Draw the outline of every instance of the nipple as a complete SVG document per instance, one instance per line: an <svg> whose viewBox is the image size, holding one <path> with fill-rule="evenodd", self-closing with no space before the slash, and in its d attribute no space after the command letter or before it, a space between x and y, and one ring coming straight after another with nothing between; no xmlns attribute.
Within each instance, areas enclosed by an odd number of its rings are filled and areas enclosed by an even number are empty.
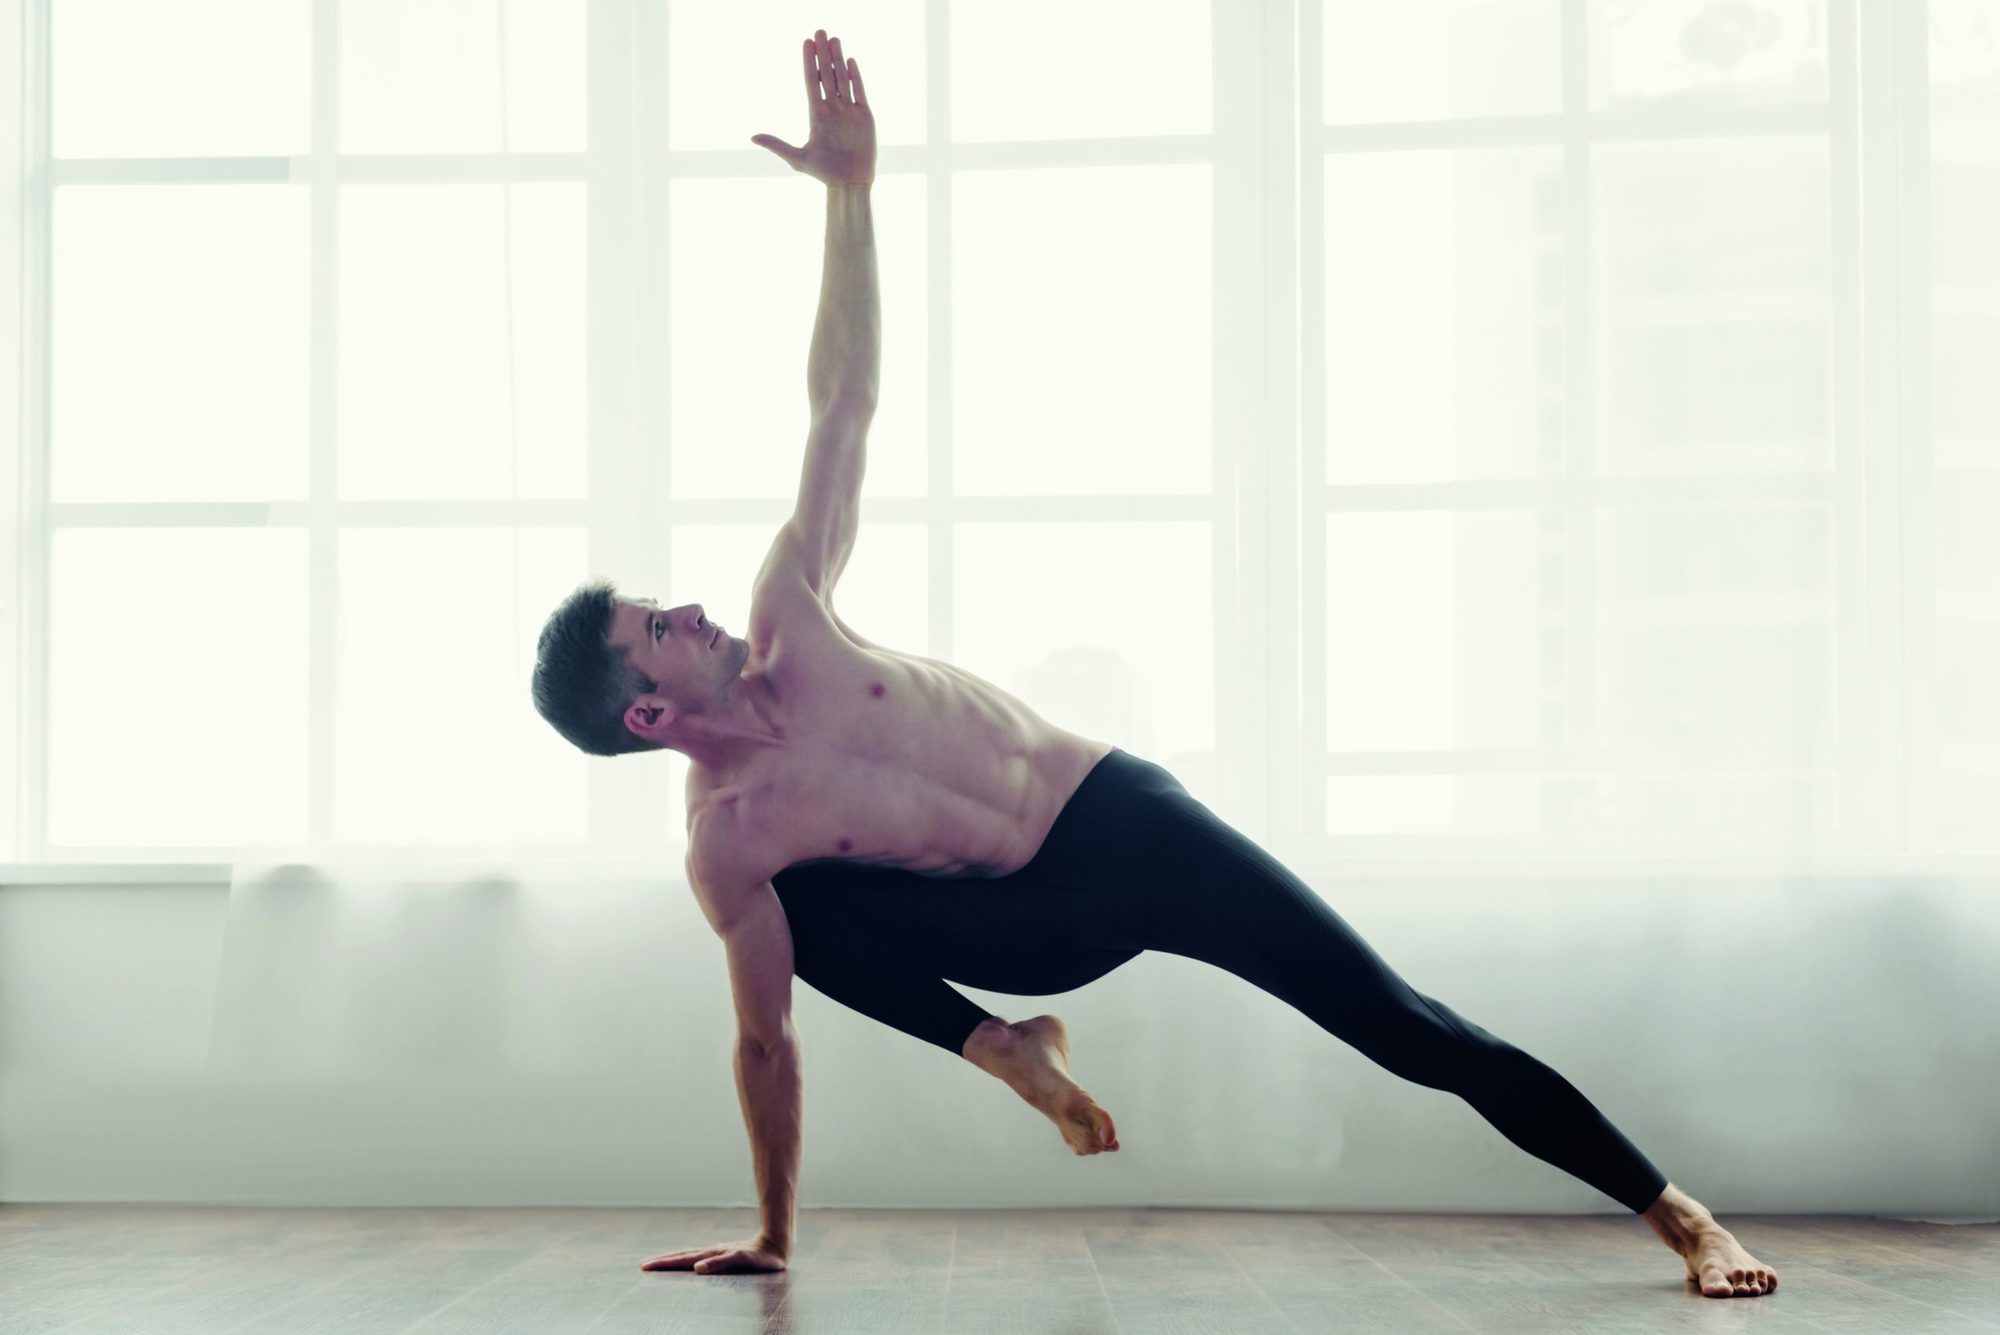
<svg viewBox="0 0 2000 1335"><path fill-rule="evenodd" d="M842 837L839 842L839 847L841 852L845 852L850 851L853 845L852 839L847 837Z"/></svg>
<svg viewBox="0 0 2000 1335"><path fill-rule="evenodd" d="M878 682L871 685L871 694L878 698L884 696L886 692L886 688L884 684Z"/></svg>

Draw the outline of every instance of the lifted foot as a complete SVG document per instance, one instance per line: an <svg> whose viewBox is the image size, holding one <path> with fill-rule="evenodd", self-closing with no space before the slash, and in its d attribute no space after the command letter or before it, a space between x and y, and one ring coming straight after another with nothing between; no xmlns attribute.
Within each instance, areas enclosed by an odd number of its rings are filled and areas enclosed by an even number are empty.
<svg viewBox="0 0 2000 1335"><path fill-rule="evenodd" d="M967 1038L962 1055L1006 1084L1053 1121L1073 1151L1080 1156L1120 1149L1111 1116L1068 1076L1067 1034L1062 1021L1051 1014L1011 1023L989 1018Z"/></svg>

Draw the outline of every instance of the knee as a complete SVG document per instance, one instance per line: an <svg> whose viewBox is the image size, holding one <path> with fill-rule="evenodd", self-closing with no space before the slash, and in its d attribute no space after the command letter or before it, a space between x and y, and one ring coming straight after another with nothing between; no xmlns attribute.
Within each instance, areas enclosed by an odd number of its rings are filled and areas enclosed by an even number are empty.
<svg viewBox="0 0 2000 1335"><path fill-rule="evenodd" d="M1406 1078L1430 1087L1464 1096L1519 1088L1532 1081L1532 1068L1540 1065L1521 1050L1482 1031L1472 1032L1428 1013L1408 1016L1379 1037L1379 1048L1395 1054L1392 1060L1377 1059Z"/></svg>
<svg viewBox="0 0 2000 1335"><path fill-rule="evenodd" d="M1552 1096L1551 1082L1560 1079L1549 1067L1531 1054L1502 1040L1493 1039L1479 1045L1479 1055L1476 1066L1480 1073L1479 1088L1488 1100L1540 1103Z"/></svg>

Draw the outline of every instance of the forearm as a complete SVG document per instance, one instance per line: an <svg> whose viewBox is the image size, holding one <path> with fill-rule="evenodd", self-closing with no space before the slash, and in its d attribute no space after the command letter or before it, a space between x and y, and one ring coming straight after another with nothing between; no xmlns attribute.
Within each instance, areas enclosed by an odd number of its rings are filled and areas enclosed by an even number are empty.
<svg viewBox="0 0 2000 1335"><path fill-rule="evenodd" d="M874 403L879 392L880 331L879 285L870 185L834 185L827 188L827 218L822 287L808 364L808 397L815 413L844 395Z"/></svg>
<svg viewBox="0 0 2000 1335"><path fill-rule="evenodd" d="M762 1236L773 1249L788 1256L794 1242L797 1184L801 1150L802 1086L798 1044L794 1038L764 1052L740 1039L735 1049L735 1068L739 1095L750 1139L762 1219Z"/></svg>

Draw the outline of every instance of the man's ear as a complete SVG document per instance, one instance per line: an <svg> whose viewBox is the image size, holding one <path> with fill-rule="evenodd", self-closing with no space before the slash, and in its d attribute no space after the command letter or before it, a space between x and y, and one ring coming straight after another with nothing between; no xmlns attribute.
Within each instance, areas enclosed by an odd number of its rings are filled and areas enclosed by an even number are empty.
<svg viewBox="0 0 2000 1335"><path fill-rule="evenodd" d="M629 731L650 741L662 741L677 718L677 713L670 701L659 695L646 694L638 697L628 708L625 714L625 722Z"/></svg>

